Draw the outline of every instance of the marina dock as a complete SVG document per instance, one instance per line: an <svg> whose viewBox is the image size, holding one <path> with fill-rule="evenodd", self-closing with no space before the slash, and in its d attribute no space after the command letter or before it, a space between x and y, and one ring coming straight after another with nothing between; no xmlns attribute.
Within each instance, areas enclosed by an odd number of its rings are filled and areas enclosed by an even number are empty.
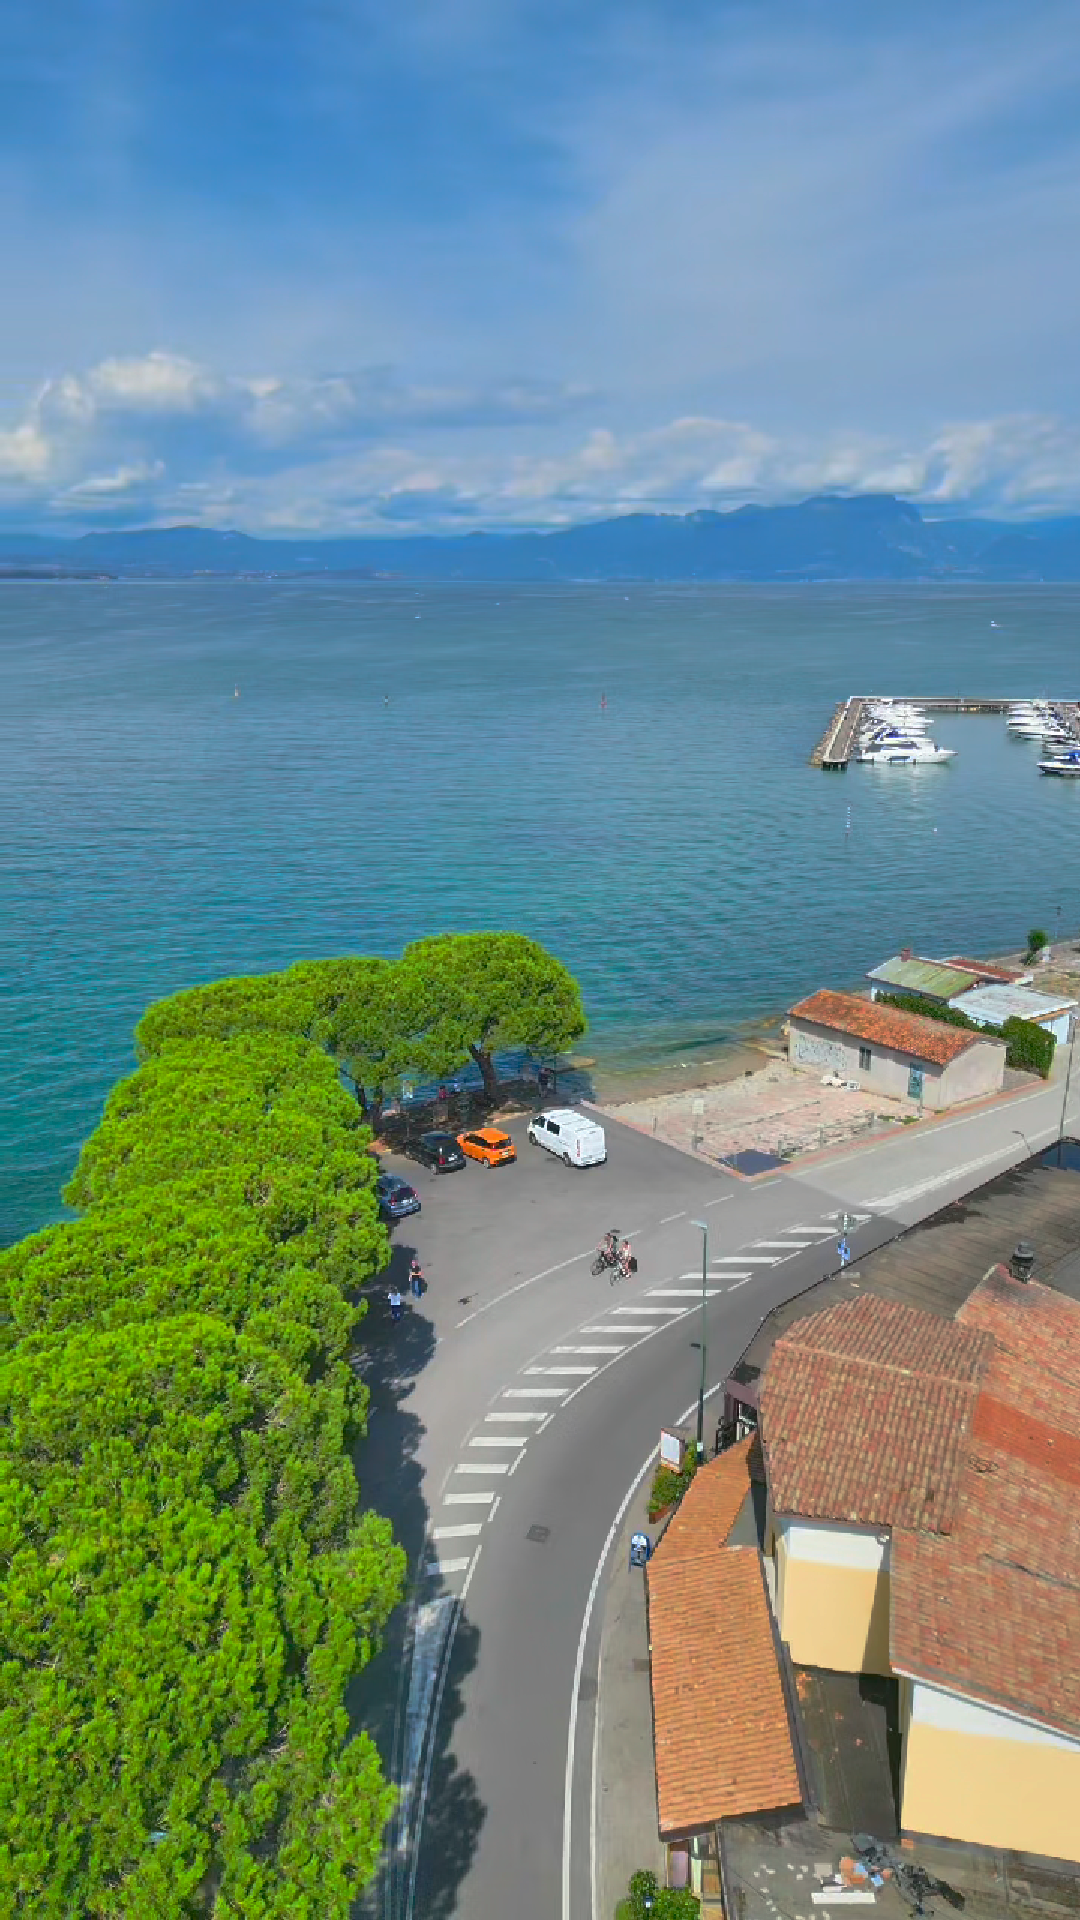
<svg viewBox="0 0 1080 1920"><path fill-rule="evenodd" d="M829 770L845 771L848 763L855 752L866 696L853 696L837 707L823 736L811 757L811 764Z"/></svg>
<svg viewBox="0 0 1080 1920"><path fill-rule="evenodd" d="M1029 696L1014 696L985 699L959 695L955 696L871 695L851 696L836 707L822 736L811 756L810 764L831 771L844 771L855 756L865 708L877 700L902 701L929 713L1003 714L1018 700ZM1048 699L1049 704L1080 747L1080 702Z"/></svg>

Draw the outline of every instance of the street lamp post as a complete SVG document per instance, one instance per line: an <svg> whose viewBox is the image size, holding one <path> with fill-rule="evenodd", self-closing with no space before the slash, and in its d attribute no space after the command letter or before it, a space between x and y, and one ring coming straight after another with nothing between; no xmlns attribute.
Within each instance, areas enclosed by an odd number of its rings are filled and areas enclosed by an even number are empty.
<svg viewBox="0 0 1080 1920"><path fill-rule="evenodd" d="M701 1365L697 1420L696 1455L699 1467L704 1461L704 1409L706 1382L706 1314L708 1259L708 1224L698 1220L690 1223L702 1232L701 1337L700 1341Z"/></svg>

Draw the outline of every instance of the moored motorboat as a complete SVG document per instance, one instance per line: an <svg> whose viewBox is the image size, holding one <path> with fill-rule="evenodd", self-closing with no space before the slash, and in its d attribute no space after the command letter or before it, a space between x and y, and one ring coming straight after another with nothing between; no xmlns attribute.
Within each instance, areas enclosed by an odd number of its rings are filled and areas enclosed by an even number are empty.
<svg viewBox="0 0 1080 1920"><path fill-rule="evenodd" d="M1080 747L1076 747L1067 752L1038 762L1039 773L1047 775L1068 778L1080 778Z"/></svg>
<svg viewBox="0 0 1080 1920"><path fill-rule="evenodd" d="M913 738L909 738L868 745L858 755L859 761L865 764L898 766L905 765L942 765L954 758L956 749L948 749L929 741Z"/></svg>

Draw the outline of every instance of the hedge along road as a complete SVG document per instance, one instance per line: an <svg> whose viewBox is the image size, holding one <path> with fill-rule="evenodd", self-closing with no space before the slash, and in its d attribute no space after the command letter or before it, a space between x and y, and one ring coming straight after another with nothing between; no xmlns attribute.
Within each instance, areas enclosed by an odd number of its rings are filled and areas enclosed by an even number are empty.
<svg viewBox="0 0 1080 1920"><path fill-rule="evenodd" d="M511 1125L522 1151L518 1166L490 1173L475 1167L439 1179L411 1169L425 1209L396 1229L395 1261L404 1266L415 1247L431 1277L430 1292L392 1335L378 1302L369 1330L375 1410L366 1456L365 1496L394 1516L415 1568L412 1659L403 1660L395 1715L386 1714L382 1743L406 1794L378 1904L384 1920L457 1914L579 1920L589 1914L588 1785L596 1683L595 1622L581 1634L603 1544L632 1475L696 1389L701 1242L692 1218L709 1221L708 1383L721 1381L766 1312L836 1268L837 1213L846 1193L898 1196L897 1215L910 1221L1026 1155L1011 1104L946 1121L748 1188L635 1132L608 1123L609 1164L581 1175L524 1145L523 1125ZM613 1287L589 1273L595 1243L612 1224L632 1233L640 1265L633 1281ZM1060 1091L1024 1093L1023 1134L1033 1145L1055 1134ZM864 1200L854 1243L860 1253L900 1228ZM384 1660L380 1677L389 1697L395 1677ZM405 1426L409 1456L404 1476L399 1448Z"/></svg>

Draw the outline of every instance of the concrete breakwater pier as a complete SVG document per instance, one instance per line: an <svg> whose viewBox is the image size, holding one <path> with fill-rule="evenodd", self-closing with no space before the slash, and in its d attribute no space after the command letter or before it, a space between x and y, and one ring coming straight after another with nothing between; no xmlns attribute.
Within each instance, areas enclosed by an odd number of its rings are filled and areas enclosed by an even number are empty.
<svg viewBox="0 0 1080 1920"><path fill-rule="evenodd" d="M964 696L852 695L836 707L823 734L810 758L810 764L831 771L844 771L855 756L869 708L878 702L901 702L929 713L1003 714L1026 695L984 699ZM1080 702L1049 699L1045 702L1051 707L1056 717L1080 746Z"/></svg>

